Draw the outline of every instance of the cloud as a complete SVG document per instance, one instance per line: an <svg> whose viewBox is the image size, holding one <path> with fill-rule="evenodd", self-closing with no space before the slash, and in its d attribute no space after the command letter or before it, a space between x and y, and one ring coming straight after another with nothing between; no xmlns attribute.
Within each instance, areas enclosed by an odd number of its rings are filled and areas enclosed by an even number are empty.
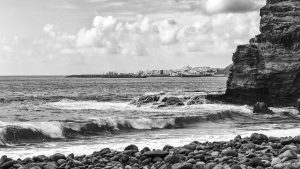
<svg viewBox="0 0 300 169"><path fill-rule="evenodd" d="M64 32L56 24L48 24L43 27L44 36L33 39L0 39L1 72L5 70L18 74L22 74L23 70L20 69L12 70L13 67L18 67L26 69L26 74L36 74L37 70L43 74L62 74L85 73L94 73L111 70L128 71L136 71L140 69L146 69L165 68L169 65L169 68L180 67L186 64L204 65L217 66L217 64L229 64L232 54L236 47L237 43L246 43L250 37L258 33L258 28L259 16L257 12L243 14L221 14L213 16L206 15L203 20L198 20L191 24L184 24L176 18L152 19L145 16L138 16L131 21L124 21L111 16L96 16L92 21L91 27L87 28L82 28L76 33L72 34Z"/></svg>
<svg viewBox="0 0 300 169"><path fill-rule="evenodd" d="M206 8L207 12L212 14L217 13L242 13L257 10L258 6L258 5L255 1L251 0L208 0L206 3Z"/></svg>
<svg viewBox="0 0 300 169"><path fill-rule="evenodd" d="M227 13L245 13L253 11L256 11L264 5L265 1L263 0L176 0L174 1L180 4L187 4L190 6L190 10L195 11L199 11L205 14L214 15L212 14Z"/></svg>

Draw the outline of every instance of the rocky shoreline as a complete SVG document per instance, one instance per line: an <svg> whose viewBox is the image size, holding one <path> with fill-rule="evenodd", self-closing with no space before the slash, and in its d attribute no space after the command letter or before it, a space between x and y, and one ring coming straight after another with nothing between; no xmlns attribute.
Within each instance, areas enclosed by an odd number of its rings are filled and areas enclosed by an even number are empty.
<svg viewBox="0 0 300 169"><path fill-rule="evenodd" d="M147 146L140 151L136 145L129 145L122 151L117 151L107 148L94 152L90 155L75 156L71 154L67 156L58 153L47 157L42 155L29 158L13 160L4 155L0 158L0 169L68 169L72 168L77 169L146 169L231 169L264 169L300 169L300 136L280 138L274 137L268 137L263 134L254 133L249 137L243 138L237 135L233 140L226 142L210 142L200 143L196 141L181 147L175 147L168 145L164 146L162 150L151 150Z"/></svg>

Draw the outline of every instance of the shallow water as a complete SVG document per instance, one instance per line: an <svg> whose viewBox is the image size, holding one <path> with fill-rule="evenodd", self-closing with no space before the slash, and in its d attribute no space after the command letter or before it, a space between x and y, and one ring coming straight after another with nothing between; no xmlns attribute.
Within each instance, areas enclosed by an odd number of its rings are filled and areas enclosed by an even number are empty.
<svg viewBox="0 0 300 169"><path fill-rule="evenodd" d="M132 101L144 95L159 94L163 97L191 98L196 96L203 97L208 94L221 93L225 92L227 77L177 78L118 79L68 79L61 77L0 77L0 133L1 143L0 154L6 154L14 158L21 158L41 154L49 155L58 152L67 154L72 152L76 154L88 154L105 147L121 150L127 145L136 144L141 148L145 146L152 148L161 148L166 144L180 146L195 141L224 141L232 139L237 135L248 136L254 132L264 133L274 136L293 136L300 132L298 111L293 108L272 108L276 115L253 115L251 106L234 105L206 102L197 105L173 106L158 108L156 103L151 103L140 106L133 105Z"/></svg>

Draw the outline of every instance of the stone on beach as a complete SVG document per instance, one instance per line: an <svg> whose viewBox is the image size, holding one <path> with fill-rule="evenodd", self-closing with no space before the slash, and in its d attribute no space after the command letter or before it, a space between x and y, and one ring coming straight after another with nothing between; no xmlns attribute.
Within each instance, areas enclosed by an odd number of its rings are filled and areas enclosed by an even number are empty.
<svg viewBox="0 0 300 169"><path fill-rule="evenodd" d="M160 150L153 150L155 151L150 151L143 153L143 156L152 157L162 157L163 158L169 154L168 152Z"/></svg>

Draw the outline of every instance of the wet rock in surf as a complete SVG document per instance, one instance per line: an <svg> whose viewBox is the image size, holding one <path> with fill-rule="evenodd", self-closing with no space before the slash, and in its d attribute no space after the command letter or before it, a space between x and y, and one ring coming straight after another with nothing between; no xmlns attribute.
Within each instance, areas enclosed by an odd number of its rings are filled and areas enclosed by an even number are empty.
<svg viewBox="0 0 300 169"><path fill-rule="evenodd" d="M274 112L268 108L268 106L263 102L258 102L254 105L253 109L253 113L260 114L274 114Z"/></svg>
<svg viewBox="0 0 300 169"><path fill-rule="evenodd" d="M136 106L141 106L146 104L158 102L160 99L160 95L144 95L146 96L142 96L136 100L133 100L131 104L138 105Z"/></svg>
<svg viewBox="0 0 300 169"><path fill-rule="evenodd" d="M205 98L204 98L200 96L195 96L193 97L189 100L187 101L187 105L193 105L204 104L206 102Z"/></svg>
<svg viewBox="0 0 300 169"><path fill-rule="evenodd" d="M183 106L185 105L183 101L179 98L175 97L166 97L162 99L162 104L158 106L160 107L167 106Z"/></svg>

